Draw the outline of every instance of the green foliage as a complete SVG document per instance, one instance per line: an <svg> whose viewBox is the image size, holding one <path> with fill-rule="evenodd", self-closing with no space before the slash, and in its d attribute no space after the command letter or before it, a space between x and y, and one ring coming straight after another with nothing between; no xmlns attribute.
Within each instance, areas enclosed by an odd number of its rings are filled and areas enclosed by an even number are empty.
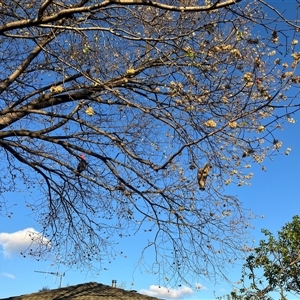
<svg viewBox="0 0 300 300"><path fill-rule="evenodd" d="M276 238L269 230L263 229L262 232L265 237L248 257L243 267L242 276L241 280L244 285L239 294L235 292L231 292L229 299L273 299L270 295L271 292L276 292L280 294L280 300L286 299L286 293L290 292L294 294L300 295L300 243L300 217L297 215L293 217L292 221L288 223L278 232ZM246 288L247 284L250 286Z"/></svg>
<svg viewBox="0 0 300 300"><path fill-rule="evenodd" d="M229 294L222 296L220 296L216 297L216 300L241 300L245 299L242 297L244 296L238 295L237 291L233 290L235 291L233 291Z"/></svg>

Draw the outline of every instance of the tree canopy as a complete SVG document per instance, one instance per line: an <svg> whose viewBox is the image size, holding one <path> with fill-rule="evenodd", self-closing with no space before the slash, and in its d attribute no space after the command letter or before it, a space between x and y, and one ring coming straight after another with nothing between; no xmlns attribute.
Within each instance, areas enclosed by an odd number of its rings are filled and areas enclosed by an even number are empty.
<svg viewBox="0 0 300 300"><path fill-rule="evenodd" d="M264 299L266 300L279 299L278 294L281 300L287 300L287 293L292 293L295 295L300 295L300 283L299 276L300 272L299 268L300 262L300 248L299 244L300 234L300 217L296 215L291 222L287 223L278 233L276 238L268 229L262 230L266 239L260 240L259 244L247 258L243 266L242 279L241 281L244 286L239 292L236 291L231 293L232 299ZM277 292L274 299L272 293Z"/></svg>
<svg viewBox="0 0 300 300"><path fill-rule="evenodd" d="M296 71L300 58L297 48L297 22L287 18L263 1L217 0L213 1L187 0L150 1L146 0L64 0L60 1L48 0L2 0L0 6L0 140L2 164L0 182L1 201L0 212L4 215L11 215L10 203L5 199L5 193L34 188L32 196L26 200L40 225L41 241L46 247L28 249L28 254L42 256L50 250L56 253L58 262L79 267L102 268L120 253L114 246L123 239L141 231L147 240L140 262L149 250L156 252L155 261L146 269L158 274L172 274L175 281L184 279L186 274L213 276L223 273L224 263L233 263L242 251L247 250L245 234L249 225L249 219L239 200L226 192L228 185L246 186L252 177L251 163L263 166L263 161L281 149L282 142L276 138L276 131L284 126L284 122L294 122L294 114L299 108L299 93L289 89L300 83L300 77ZM84 154L86 165L79 171L80 154Z"/></svg>

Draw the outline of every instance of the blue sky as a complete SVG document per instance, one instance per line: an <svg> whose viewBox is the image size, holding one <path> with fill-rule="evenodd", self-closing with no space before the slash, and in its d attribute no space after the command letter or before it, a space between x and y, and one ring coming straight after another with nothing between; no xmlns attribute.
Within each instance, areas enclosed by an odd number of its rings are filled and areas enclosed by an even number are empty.
<svg viewBox="0 0 300 300"><path fill-rule="evenodd" d="M2 247L0 254L0 298L35 292L45 286L56 289L59 285L60 278L49 274L37 273L35 271L66 273L63 279L63 286L92 281L110 285L113 278L117 280L117 285L127 289L133 289L166 299L168 295L174 299L214 299L214 290L219 297L231 291L231 287L225 282L213 284L204 280L198 284L203 286L201 290L197 292L185 287L178 290L170 289L166 296L164 289L156 286L156 279L150 274L141 274L139 270L134 271L135 265L138 255L138 249L134 241L123 240L124 252L130 253L127 258L118 258L109 269L102 272L98 275L92 275L86 270L82 272L52 265L54 261L38 262L29 257L24 258L18 253L26 243L26 233L34 228L34 223L30 211L20 204L29 196L25 193L7 195L13 204L19 202L15 208L13 218L1 218L0 237L0 243ZM257 242L262 236L260 232L261 228L266 228L275 233L296 214L300 214L299 203L300 188L298 168L300 160L300 121L293 124L286 123L286 129L282 130L280 139L283 143L283 149L292 148L289 155L280 155L273 160L265 160L266 172L257 169L254 173L254 177L250 186L232 188L231 192L238 196L243 203L244 207L253 210L259 217L253 221L254 229L250 232ZM228 272L228 276L234 283L240 279L240 267L238 266Z"/></svg>
<svg viewBox="0 0 300 300"><path fill-rule="evenodd" d="M63 279L63 286L93 281L110 285L113 278L117 280L117 286L127 289L134 289L143 293L166 299L215 299L214 292L219 296L229 293L233 288L225 281L215 284L207 281L195 282L201 288L198 292L187 287L183 287L179 289L171 289L159 288L156 284L156 278L150 274L142 273L135 268L139 252L138 241L134 240L123 240L124 252L129 253L127 257L116 259L109 269L103 271L97 275L89 273L88 270L80 271L55 265L51 259L44 261L37 261L29 257L24 258L19 254L22 249L28 245L28 233L37 230L31 211L24 204L26 199L31 200L32 195L26 191L22 193L4 195L13 206L14 215L10 218L1 215L0 232L0 298L35 292L45 286L56 289L59 285L60 278L50 274L36 273L35 271L66 273ZM300 160L300 118L299 113L295 124L286 123L285 127L276 138L283 142L283 149L291 148L290 155L279 155L273 160L265 159L266 173L258 167L254 167L254 177L251 182L251 186L235 187L230 187L228 191L238 197L242 202L245 209L251 209L258 216L253 222L254 228L250 233L254 241L258 241L263 236L260 232L261 228L266 228L275 233L287 222L291 221L293 215L300 214L299 204L300 186L298 168ZM240 265L229 271L227 275L234 283L240 279ZM278 3L281 9L284 2L286 10L292 1L277 1L268 2L274 4Z"/></svg>

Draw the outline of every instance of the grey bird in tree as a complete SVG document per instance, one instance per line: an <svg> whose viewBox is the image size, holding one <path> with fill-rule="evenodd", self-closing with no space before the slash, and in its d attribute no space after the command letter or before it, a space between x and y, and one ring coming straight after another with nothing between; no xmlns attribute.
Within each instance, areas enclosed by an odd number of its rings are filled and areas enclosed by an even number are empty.
<svg viewBox="0 0 300 300"><path fill-rule="evenodd" d="M77 167L77 172L80 173L76 175L78 175L86 169L87 165L87 163L84 155L82 153L80 156L80 161Z"/></svg>
<svg viewBox="0 0 300 300"><path fill-rule="evenodd" d="M198 172L197 177L200 190L204 191L205 190L206 180L212 167L210 163L206 163L204 167L199 169Z"/></svg>

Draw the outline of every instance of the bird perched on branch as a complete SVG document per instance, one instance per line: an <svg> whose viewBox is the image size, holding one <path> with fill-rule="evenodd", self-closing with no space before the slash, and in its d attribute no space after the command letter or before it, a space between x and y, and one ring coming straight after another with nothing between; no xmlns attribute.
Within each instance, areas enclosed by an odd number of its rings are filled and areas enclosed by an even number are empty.
<svg viewBox="0 0 300 300"><path fill-rule="evenodd" d="M84 154L81 154L80 157L80 161L77 167L77 172L80 173L76 175L79 176L79 174L85 170L87 166L87 164Z"/></svg>
<svg viewBox="0 0 300 300"><path fill-rule="evenodd" d="M205 190L206 180L212 167L210 163L206 163L204 167L199 169L198 172L197 177L200 190Z"/></svg>

